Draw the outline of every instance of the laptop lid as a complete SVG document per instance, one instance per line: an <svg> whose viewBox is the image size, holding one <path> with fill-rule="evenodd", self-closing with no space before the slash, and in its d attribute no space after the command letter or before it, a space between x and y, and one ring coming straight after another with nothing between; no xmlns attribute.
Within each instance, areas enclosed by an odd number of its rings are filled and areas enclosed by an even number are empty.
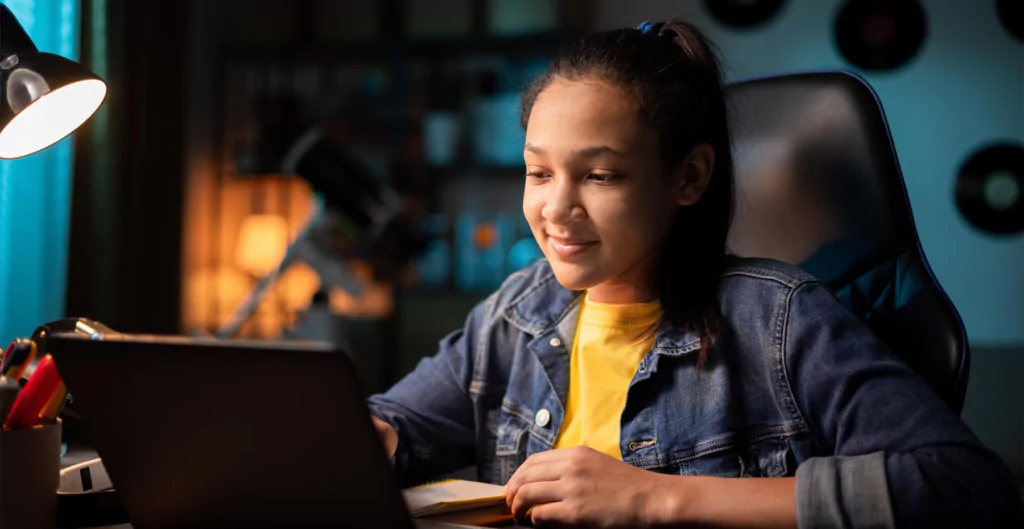
<svg viewBox="0 0 1024 529"><path fill-rule="evenodd" d="M47 345L83 419L83 427L98 451L135 529L182 527L351 527L412 528L394 476L372 425L349 356L325 344L216 340L115 334L96 341L76 334L54 334Z"/></svg>

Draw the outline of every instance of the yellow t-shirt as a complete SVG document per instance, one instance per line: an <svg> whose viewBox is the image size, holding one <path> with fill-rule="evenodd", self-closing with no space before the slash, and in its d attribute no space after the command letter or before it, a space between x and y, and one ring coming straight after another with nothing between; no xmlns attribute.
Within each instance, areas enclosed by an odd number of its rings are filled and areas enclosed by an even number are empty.
<svg viewBox="0 0 1024 529"><path fill-rule="evenodd" d="M628 388L641 360L652 347L654 339L653 334L640 341L636 339L661 317L661 307L658 301L632 304L607 304L594 302L584 297L570 359L570 384L565 416L555 445L556 449L584 445L620 459L620 425Z"/></svg>

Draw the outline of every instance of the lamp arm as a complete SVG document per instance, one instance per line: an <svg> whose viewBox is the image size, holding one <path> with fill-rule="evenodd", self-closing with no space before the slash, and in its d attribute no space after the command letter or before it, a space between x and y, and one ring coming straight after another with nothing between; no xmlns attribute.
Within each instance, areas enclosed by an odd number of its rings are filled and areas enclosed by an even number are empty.
<svg viewBox="0 0 1024 529"><path fill-rule="evenodd" d="M259 278L254 286L232 312L225 322L224 321L213 335L217 338L224 339L231 338L237 334L243 325L255 311L270 289L293 262L298 258L303 246L307 244L317 225L321 222L323 215L323 203L317 199L308 218L305 226L295 240L291 242L278 265L272 270Z"/></svg>
<svg viewBox="0 0 1024 529"><path fill-rule="evenodd" d="M236 307L226 321L222 323L214 335L217 338L225 339L234 337L242 326L255 311L272 286L276 284L282 274L294 260L296 248L305 242L307 236L305 231L292 242L281 261L275 269L259 278L254 286Z"/></svg>

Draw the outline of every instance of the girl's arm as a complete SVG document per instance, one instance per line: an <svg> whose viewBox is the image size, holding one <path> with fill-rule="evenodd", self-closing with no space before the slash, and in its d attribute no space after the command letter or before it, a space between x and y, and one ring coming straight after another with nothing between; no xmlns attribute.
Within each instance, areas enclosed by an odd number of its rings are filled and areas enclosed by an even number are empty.
<svg viewBox="0 0 1024 529"><path fill-rule="evenodd" d="M796 509L800 527L1012 527L1022 527L1022 506L1012 475L998 456L984 447L968 428L915 372L897 358L863 323L847 311L819 283L807 283L794 290L789 299L787 323L781 345L788 383L795 407L805 419L821 449L836 456L807 459L797 470L795 488Z"/></svg>
<svg viewBox="0 0 1024 529"><path fill-rule="evenodd" d="M372 416L386 423L397 433L397 447L392 455L395 466L402 471L409 482L420 482L474 464L476 438L475 433L473 407L468 390L472 377L474 344L485 316L486 301L476 307L467 318L464 327L448 335L440 341L438 353L432 357L424 358L413 371L384 393L371 396L368 402ZM381 433L381 424L374 424ZM390 439L382 438L388 445Z"/></svg>
<svg viewBox="0 0 1024 529"><path fill-rule="evenodd" d="M774 478L721 478L697 476L673 476L678 483L668 491L665 514L666 526L679 526L681 521L687 525L714 527L778 529L798 528L795 495L796 479L792 477Z"/></svg>

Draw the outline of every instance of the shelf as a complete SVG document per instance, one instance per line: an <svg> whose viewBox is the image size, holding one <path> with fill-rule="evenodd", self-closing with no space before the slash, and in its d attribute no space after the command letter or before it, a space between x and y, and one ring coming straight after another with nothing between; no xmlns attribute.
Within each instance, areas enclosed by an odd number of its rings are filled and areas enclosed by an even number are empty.
<svg viewBox="0 0 1024 529"><path fill-rule="evenodd" d="M525 56L543 54L553 55L558 49L579 39L584 34L573 32L557 32L506 36L475 36L429 39L419 39L407 41L405 45L411 55L448 55L500 54L507 56Z"/></svg>
<svg viewBox="0 0 1024 529"><path fill-rule="evenodd" d="M384 60L394 55L406 56L410 58L457 57L486 54L499 54L509 57L526 57L540 55L553 55L558 49L579 39L584 33L572 31L562 31L505 36L495 36L491 35L405 39L385 39L317 44L312 46L287 45L283 46L265 44L228 47L226 53L228 57L270 60L286 58L290 60L326 60L351 58Z"/></svg>

